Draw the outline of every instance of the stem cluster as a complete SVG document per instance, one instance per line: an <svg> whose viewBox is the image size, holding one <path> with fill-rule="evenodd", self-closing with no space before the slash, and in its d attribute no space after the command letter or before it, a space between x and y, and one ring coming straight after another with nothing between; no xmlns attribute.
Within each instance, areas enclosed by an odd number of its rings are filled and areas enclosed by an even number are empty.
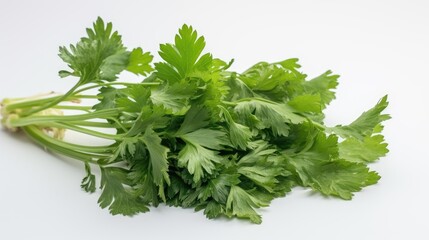
<svg viewBox="0 0 429 240"><path fill-rule="evenodd" d="M1 104L2 125L10 131L15 131L22 130L33 140L40 145L49 150L78 160L99 165L103 164L111 155L115 149L112 145L96 146L89 146L72 143L64 141L64 134L65 130L69 130L74 131L98 138L109 140L119 140L124 136L120 134L108 134L102 129L115 129L121 126L115 120L121 109L115 108L96 111L90 106L84 106L78 105L82 99L98 99L97 95L87 94L88 90L115 85L120 86L140 85L145 86L150 86L157 85L157 83L135 83L115 82L113 83L96 83L80 86L78 83L65 94L57 94L53 92L46 94L23 98L12 98L4 99ZM69 110L78 111L78 114L70 115L63 115L64 110Z"/></svg>

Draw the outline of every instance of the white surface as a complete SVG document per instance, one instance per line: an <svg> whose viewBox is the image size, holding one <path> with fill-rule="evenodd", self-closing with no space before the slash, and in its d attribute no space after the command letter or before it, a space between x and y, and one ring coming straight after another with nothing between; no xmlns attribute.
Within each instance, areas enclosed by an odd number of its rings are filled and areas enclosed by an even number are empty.
<svg viewBox="0 0 429 240"><path fill-rule="evenodd" d="M56 72L65 66L57 56L58 46L76 42L84 33L84 28L88 26L99 16L113 23L123 36L125 44L130 47L140 46L154 53L158 50L158 43L171 42L178 28L184 23L192 24L207 39L207 49L217 57L236 60L233 70L242 70L259 60L276 61L292 57L299 57L304 71L312 77L330 68L341 76L336 99L327 110L328 123L347 123L377 102L379 98L388 92L390 103L388 111L394 118L386 123L385 134L391 150L388 156L371 166L383 176L379 184L367 188L350 201L328 199L297 188L285 198L275 200L270 207L262 210L263 225L253 225L243 221L206 220L202 213L195 213L189 209L161 207L135 217L112 216L105 210L101 210L96 203L99 193L88 195L78 187L85 172L82 166L71 161L66 161L45 152L21 136L15 136L0 130L0 184L0 239L207 239L429 239L428 228L429 203L428 184L429 159L427 145L429 110L427 97L429 56L429 1L398 1L202 1L14 1L0 0L0 56L1 76L0 98L24 96L52 90L65 91L74 84L68 80L59 80Z"/></svg>

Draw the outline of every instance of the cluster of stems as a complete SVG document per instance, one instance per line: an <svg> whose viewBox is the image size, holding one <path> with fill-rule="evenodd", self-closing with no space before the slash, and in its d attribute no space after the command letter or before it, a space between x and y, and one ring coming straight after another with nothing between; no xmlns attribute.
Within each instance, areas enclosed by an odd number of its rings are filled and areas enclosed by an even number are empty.
<svg viewBox="0 0 429 240"><path fill-rule="evenodd" d="M64 94L50 93L31 97L21 98L9 98L2 100L1 105L2 125L7 129L13 131L23 130L31 139L48 150L83 162L101 165L109 159L116 148L111 144L103 146L94 146L82 145L64 141L64 134L65 130L69 130L85 134L90 136L113 141L120 140L124 137L123 134L112 134L106 133L106 129L127 129L126 122L119 122L117 118L121 110L119 108L115 108L100 110L94 110L92 106L85 106L78 104L84 99L97 99L99 96L88 93L95 89L108 86L121 86L125 87L131 85L136 84L148 86L159 84L157 83L127 83L123 82L105 83L99 83L81 85L77 84ZM62 110L72 110L78 114L64 115ZM75 104L67 104L71 102Z"/></svg>

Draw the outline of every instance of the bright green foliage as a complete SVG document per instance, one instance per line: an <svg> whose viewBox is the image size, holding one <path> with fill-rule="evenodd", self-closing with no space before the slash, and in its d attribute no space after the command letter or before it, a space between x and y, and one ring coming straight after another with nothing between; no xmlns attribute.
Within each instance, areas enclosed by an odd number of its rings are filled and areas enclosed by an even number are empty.
<svg viewBox="0 0 429 240"><path fill-rule="evenodd" d="M96 178L94 174L92 174L90 166L88 163L85 163L85 170L87 174L87 176L83 178L81 185L82 189L83 189L87 192L89 192L91 193L96 191Z"/></svg>
<svg viewBox="0 0 429 240"><path fill-rule="evenodd" d="M178 158L178 167L185 167L189 172L189 173L193 175L193 181L198 182L206 175L211 175L215 169L215 164L221 162L221 158L216 151L211 150L204 147L199 144L195 143L186 142L186 144L183 148L179 153Z"/></svg>
<svg viewBox="0 0 429 240"><path fill-rule="evenodd" d="M238 115L240 120L244 123L250 126L260 130L265 129L271 129L275 136L287 136L289 132L290 124L292 123L297 124L302 122L306 119L294 113L294 110L284 103L276 103L260 99L253 98L246 101L239 102L236 106L234 110Z"/></svg>
<svg viewBox="0 0 429 240"><path fill-rule="evenodd" d="M227 109L222 106L219 106L227 124L229 129L229 140L233 146L237 148L242 150L246 150L248 148L249 142L252 136L252 133L248 127L241 124L236 123L233 119L230 113Z"/></svg>
<svg viewBox="0 0 429 240"><path fill-rule="evenodd" d="M129 181L127 177L127 171L124 169L113 167L105 167L101 169L101 183L102 193L99 198L98 202L102 208L108 207L110 211L113 215L120 214L127 215L131 215L135 214L139 212L145 212L149 210L145 202L127 186Z"/></svg>
<svg viewBox="0 0 429 240"><path fill-rule="evenodd" d="M194 131L207 126L209 123L209 115L208 110L199 105L193 105L187 112L183 121L183 122L180 127L176 132L176 136L180 136L187 133Z"/></svg>
<svg viewBox="0 0 429 240"><path fill-rule="evenodd" d="M103 87L99 89L100 93L97 96L100 102L96 104L92 107L96 110L99 110L115 108L116 107L115 100L117 98L122 95L122 91L119 90L113 87Z"/></svg>
<svg viewBox="0 0 429 240"><path fill-rule="evenodd" d="M76 76L81 78L81 84L102 80L112 81L117 78L117 74L127 67L129 55L122 43L121 37L116 31L112 33L112 24L110 23L105 25L102 19L98 18L94 24L92 29L87 28L87 37L83 37L76 45L70 45L68 50L66 47L60 47L60 51L59 55L68 65L74 72L69 72L64 70L60 72L60 76L63 77L70 75Z"/></svg>
<svg viewBox="0 0 429 240"><path fill-rule="evenodd" d="M139 47L129 51L122 44L121 36L112 29L112 25L99 18L76 45L60 48L60 56L71 70L59 72L61 76L77 76L80 81L65 95L36 100L32 99L15 104L10 100L2 102L2 124L13 130L20 128L46 149L84 162L86 174L80 186L87 192L96 192L96 174L91 171L93 166L99 166L101 173L99 205L103 208L108 208L112 214L132 215L148 211L150 206L167 205L201 210L210 219L222 216L247 219L258 224L263 221L257 209L268 206L274 198L285 196L294 186L306 187L327 196L349 199L364 187L377 183L380 176L367 166L386 155L388 150L382 131L382 122L390 118L384 111L388 104L386 96L349 125L325 126L323 109L334 99L339 76L328 71L308 81L307 75L301 72L297 59L293 58L274 63L260 62L241 73L228 70L233 61L224 61L204 52L205 40L191 26L183 25L172 43L160 44L160 62L152 63L153 56ZM105 146L86 146L61 140L64 128L111 141ZM141 82L127 83L116 81L123 70L145 77ZM93 98L99 101L93 106L80 106L59 104L65 101L76 101L80 98ZM84 111L76 115L64 116L57 111L63 108ZM99 91L98 95L81 93L94 88ZM102 128L111 128L108 134Z"/></svg>
<svg viewBox="0 0 429 240"><path fill-rule="evenodd" d="M390 119L390 116L386 114L382 114L382 111L388 106L387 97L388 96L384 96L374 107L369 110L365 112L349 125L343 126L340 125L329 129L333 132L344 138L354 137L355 138L361 140L366 136L371 135L376 127L383 121Z"/></svg>
<svg viewBox="0 0 429 240"><path fill-rule="evenodd" d="M189 105L189 101L195 96L196 90L196 85L183 81L172 84L171 86L167 84L164 88L160 89L153 90L150 97L152 102L156 105L160 105L165 107L165 108L170 110L174 113L179 113L183 110L187 110L185 108Z"/></svg>
<svg viewBox="0 0 429 240"><path fill-rule="evenodd" d="M208 69L212 62L212 58L211 54L207 53L201 56L201 54L205 46L205 42L204 37L198 36L196 31L191 27L184 24L175 38L175 44L161 44L159 54L165 61L155 64L159 78L169 81L178 81L190 76L196 71L203 71Z"/></svg>
<svg viewBox="0 0 429 240"><path fill-rule="evenodd" d="M345 140L339 144L339 150L340 158L345 159L349 161L356 162L362 162L367 163L375 161L381 157L385 156L388 152L387 145L384 141L384 137L381 135L375 135L373 136L367 136L362 140L358 140L354 138L349 138Z"/></svg>
<svg viewBox="0 0 429 240"><path fill-rule="evenodd" d="M337 80L339 76L337 75L331 75L332 73L331 71L327 71L321 75L311 80L307 81L303 83L304 91L310 94L320 96L320 100L321 108L324 109L334 98L335 100L335 94L334 90L338 84Z"/></svg>
<svg viewBox="0 0 429 240"><path fill-rule="evenodd" d="M167 172L168 168L167 154L170 150L166 147L161 145L161 138L151 128L147 128L143 136L141 137L141 141L145 144L148 150L151 170L154 182L157 186L162 185L164 180L167 184L171 183Z"/></svg>
<svg viewBox="0 0 429 240"><path fill-rule="evenodd" d="M202 189L201 193L198 197L202 200L205 201L211 197L215 201L219 203L225 204L229 195L229 190L231 186L241 183L239 179L240 175L236 173L235 174L223 173L214 178L210 179L206 186L202 187L201 189Z"/></svg>
<svg viewBox="0 0 429 240"><path fill-rule="evenodd" d="M154 70L150 64L153 60L153 56L148 52L143 52L142 48L137 48L130 52L128 65L126 69L126 70L136 74L139 74L145 76Z"/></svg>
<svg viewBox="0 0 429 240"><path fill-rule="evenodd" d="M190 173L194 175L194 181L198 182L204 174L212 174L216 163L220 163L222 159L218 154L218 152L213 150L218 150L222 149L222 144L227 144L227 140L224 132L208 129L198 129L198 130L188 133L179 136L186 144L184 148L179 152L178 158L178 162L179 166L187 168Z"/></svg>
<svg viewBox="0 0 429 240"><path fill-rule="evenodd" d="M297 174L299 178L299 184L310 187L326 195L334 195L346 199L351 199L353 193L368 185L376 183L379 178L375 172L371 172L364 164L356 163L339 158L338 147L337 145L338 139L335 135L326 136L322 133L318 133L313 142L310 148L299 152L298 154L290 153L290 150L286 151L285 153L293 169Z"/></svg>
<svg viewBox="0 0 429 240"><path fill-rule="evenodd" d="M256 213L255 209L258 208L268 206L270 202L265 202L264 199L260 199L250 193L253 191L247 191L238 186L232 186L229 194L226 206L227 210L231 212L232 216L236 216L239 218L246 218L250 219L254 223L258 224L262 222L261 216Z"/></svg>
<svg viewBox="0 0 429 240"><path fill-rule="evenodd" d="M321 98L320 94L305 94L303 95L299 95L290 100L288 103L291 106L295 109L301 112L307 112L320 113L322 110Z"/></svg>

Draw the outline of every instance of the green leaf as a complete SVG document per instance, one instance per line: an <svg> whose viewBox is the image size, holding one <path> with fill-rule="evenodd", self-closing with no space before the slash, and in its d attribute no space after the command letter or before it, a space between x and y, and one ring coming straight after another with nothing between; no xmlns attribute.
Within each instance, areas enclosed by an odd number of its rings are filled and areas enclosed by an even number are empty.
<svg viewBox="0 0 429 240"><path fill-rule="evenodd" d="M361 141L354 138L349 138L345 140L339 144L339 150L340 158L353 162L369 163L375 161L381 157L385 156L389 151L387 148L388 144L384 142L384 137L381 135L376 135L372 136L367 136Z"/></svg>
<svg viewBox="0 0 429 240"><path fill-rule="evenodd" d="M254 166L243 166L239 167L238 172L239 173L244 176L248 178L252 181L257 185L263 188L269 192L273 194L275 186L279 183L276 177L281 174L282 170L281 168L271 166L268 164L264 165Z"/></svg>
<svg viewBox="0 0 429 240"><path fill-rule="evenodd" d="M216 168L214 163L219 163L223 160L217 153L216 151L211 150L207 149L196 143L186 142L186 144L179 153L178 158L178 163L179 167L186 167L189 173L193 175L193 182L197 183L207 174L211 175Z"/></svg>
<svg viewBox="0 0 429 240"><path fill-rule="evenodd" d="M83 179L81 183L81 188L87 192L91 193L95 192L96 188L96 184L95 175L91 173L91 169L90 165L86 162L85 163L85 170L87 175Z"/></svg>
<svg viewBox="0 0 429 240"><path fill-rule="evenodd" d="M247 125L253 126L259 129L270 128L275 136L288 136L291 123L296 124L303 122L305 118L295 114L293 109L287 105L282 103L277 103L261 99L250 99L247 101L242 101L237 104L234 110L242 121ZM256 125L248 121L248 120L253 118L251 117L255 117L258 121Z"/></svg>
<svg viewBox="0 0 429 240"><path fill-rule="evenodd" d="M244 82L237 78L237 73L233 72L226 82L226 86L227 86L231 89L228 93L227 98L230 101L236 101L243 98L247 98L254 97L254 93L251 88L244 83Z"/></svg>
<svg viewBox="0 0 429 240"><path fill-rule="evenodd" d="M301 68L301 65L298 64L299 59L297 58L291 58L278 62L277 64L281 65L282 67L291 71L296 74L299 74L298 69Z"/></svg>
<svg viewBox="0 0 429 240"><path fill-rule="evenodd" d="M103 63L99 68L99 79L102 80L113 81L117 79L117 75L125 69L128 62L129 57L129 53L124 51L119 51L119 52L104 59Z"/></svg>
<svg viewBox="0 0 429 240"><path fill-rule="evenodd" d="M93 109L98 110L108 109L115 108L116 106L116 99L122 96L124 96L121 90L111 87L103 87L99 89L99 92L101 92L97 95L99 102L93 106Z"/></svg>
<svg viewBox="0 0 429 240"><path fill-rule="evenodd" d="M129 86L126 88L121 90L121 97L120 97L116 99L116 103L117 107L122 108L125 112L136 113L140 113L144 107L148 106L148 101L151 93L149 88L146 87L141 85L131 85L133 86Z"/></svg>
<svg viewBox="0 0 429 240"><path fill-rule="evenodd" d="M225 108L221 106L219 106L224 117L228 125L229 131L229 139L232 145L237 148L240 149L244 150L248 148L249 143L252 136L252 132L251 131L248 127L241 124L236 123L233 119L229 111Z"/></svg>
<svg viewBox="0 0 429 240"><path fill-rule="evenodd" d="M180 74L176 71L174 67L169 64L165 62L157 62L159 63L155 63L156 74L160 79L165 80L170 82L179 81L182 79L183 79Z"/></svg>
<svg viewBox="0 0 429 240"><path fill-rule="evenodd" d="M114 215L119 214L131 216L140 212L145 212L150 211L146 203L132 192L129 186L129 181L127 177L128 172L124 169L115 167L105 167L101 169L101 183L102 193L99 198L98 202L101 208L109 208L110 212Z"/></svg>
<svg viewBox="0 0 429 240"><path fill-rule="evenodd" d="M290 106L297 110L301 112L306 112L321 113L322 109L321 100L321 98L319 94L303 94L305 95L300 95L295 97L287 103L290 105Z"/></svg>
<svg viewBox="0 0 429 240"><path fill-rule="evenodd" d="M239 218L243 218L250 219L253 223L260 224L262 221L261 216L254 210L257 208L268 206L269 203L252 195L245 190L238 186L232 186L227 200L226 209L232 213L232 215L236 216Z"/></svg>
<svg viewBox="0 0 429 240"><path fill-rule="evenodd" d="M354 192L360 191L364 187L368 185L374 184L378 181L379 177L375 172L371 172L364 164L349 162L338 158L337 136L331 135L328 137L319 132L313 144L308 150L293 154L289 152L284 155L287 159L289 164L293 167L303 186L310 187L320 192L325 195L337 196L344 199L351 199Z"/></svg>
<svg viewBox="0 0 429 240"><path fill-rule="evenodd" d="M253 143L258 147L253 150L239 159L237 165L237 172L243 176L248 179L254 184L252 187L258 186L262 188L271 193L274 193L277 186L279 182L277 178L282 176L286 176L290 174L284 167L284 161L282 157L278 155L278 151L275 147L270 145L266 142L260 140Z"/></svg>
<svg viewBox="0 0 429 240"><path fill-rule="evenodd" d="M307 169L308 173L311 177L312 181L308 182L310 186L325 195L333 195L348 200L352 198L354 192L360 191L363 187L377 183L380 177L376 172L371 171L363 164L347 162L341 159L321 165L318 169Z"/></svg>
<svg viewBox="0 0 429 240"><path fill-rule="evenodd" d="M382 111L388 106L387 95L380 99L379 101L374 107L367 111L363 113L354 121L350 124L345 126L340 125L327 129L333 132L344 138L348 138L353 137L362 140L365 136L369 136L373 133L375 128L382 122L391 118L388 114L382 114Z"/></svg>
<svg viewBox="0 0 429 240"><path fill-rule="evenodd" d="M111 157L110 158L110 162L116 161L118 157L122 157L120 158L125 159L128 155L132 157L134 154L136 150L136 144L138 140L137 138L133 137L125 137L120 141Z"/></svg>
<svg viewBox="0 0 429 240"><path fill-rule="evenodd" d="M152 128L148 128L140 139L142 141L143 141L149 151L151 172L153 177L154 183L159 186L162 186L164 181L168 184L170 184L170 181L168 173L168 165L167 154L169 151L169 149L161 144L162 139L158 135Z"/></svg>
<svg viewBox="0 0 429 240"><path fill-rule="evenodd" d="M288 59L277 63L269 64L271 63L261 62L256 64L241 74L239 78L245 82L247 87L252 89L257 95L276 102L283 102L295 96L305 94L303 85L306 75L299 72L300 65L297 64L298 59Z"/></svg>
<svg viewBox="0 0 429 240"><path fill-rule="evenodd" d="M129 56L129 61L126 70L135 74L145 76L154 70L150 64L153 60L153 56L148 52L143 52L142 48L139 47L132 50Z"/></svg>
<svg viewBox="0 0 429 240"><path fill-rule="evenodd" d="M203 201L205 201L209 198L212 197L216 202L224 204L226 203L229 192L231 186L239 184L240 180L239 179L240 174L233 174L223 173L211 179L208 182L206 186L202 187L201 193L199 194L198 198Z"/></svg>
<svg viewBox="0 0 429 240"><path fill-rule="evenodd" d="M87 29L87 37L83 37L76 45L70 45L69 48L64 47L60 47L59 52L59 55L65 63L66 62L73 72L65 71L66 70L60 71L60 76L64 77L71 75L80 77L80 84L83 84L103 80L112 81L117 79L117 74L124 70L128 64L128 53L122 43L121 37L116 31L112 33L112 23L108 23L105 25L103 20L99 17L93 25L93 29Z"/></svg>
<svg viewBox="0 0 429 240"><path fill-rule="evenodd" d="M166 85L162 88L157 88L159 89L152 90L150 98L155 105L161 105L168 109L172 110L173 113L177 113L183 111L189 104L189 100L194 97L196 90L196 86L193 84L182 81L183 82L178 82L171 85Z"/></svg>
<svg viewBox="0 0 429 240"><path fill-rule="evenodd" d="M288 77L287 71L283 68L279 67L275 65L264 62L262 62L253 66L242 75L241 74L240 78L244 83L255 91L268 91L272 90L277 87L283 85L287 81Z"/></svg>
<svg viewBox="0 0 429 240"><path fill-rule="evenodd" d="M207 218L212 219L216 218L223 214L224 214L224 205L220 204L215 201L210 201L205 208L204 213L205 214Z"/></svg>
<svg viewBox="0 0 429 240"><path fill-rule="evenodd" d="M326 72L319 76L309 81L304 82L303 84L304 88L307 93L312 94L320 95L320 100L322 110L323 109L334 99L335 99L335 93L333 90L337 87L338 83L337 79L339 78L339 75L332 75L332 71L326 71Z"/></svg>
<svg viewBox="0 0 429 240"><path fill-rule="evenodd" d="M204 171L210 175L215 168L214 163L220 163L222 159L215 151L207 149L208 148L218 150L222 149L222 145L229 145L229 143L224 132L217 130L197 128L205 124L205 117L195 119L191 111L191 114L186 116L183 125L176 134L176 137L180 137L186 144L179 153L178 158L179 166L186 167L190 174L192 174L194 182L198 182L205 175ZM194 122L194 126L183 127L184 124L190 124ZM194 110L190 109L196 113L200 112L198 109ZM189 133L188 130L194 130L192 129L198 129ZM188 119L193 119L186 121L188 116L190 116Z"/></svg>
<svg viewBox="0 0 429 240"><path fill-rule="evenodd" d="M176 133L176 136L180 136L187 133L191 132L204 127L208 125L210 120L210 116L208 110L202 106L198 105L193 105L187 112L185 116L184 120L180 127Z"/></svg>
<svg viewBox="0 0 429 240"><path fill-rule="evenodd" d="M182 139L195 145L199 145L212 149L219 150L223 148L222 145L229 145L228 141L227 140L225 132L217 130L207 129L199 129L197 130L186 134L180 135Z"/></svg>
<svg viewBox="0 0 429 240"><path fill-rule="evenodd" d="M136 148L134 156L126 158L127 163L130 165L130 171L127 177L130 181L133 187L133 192L136 196L140 196L142 198L143 202L150 203L154 206L158 206L159 202L158 196L160 195L162 197L159 191L160 187L159 187L154 183L152 175L151 176L150 162L149 160L150 156L145 144L141 141L138 141L135 145Z"/></svg>
<svg viewBox="0 0 429 240"><path fill-rule="evenodd" d="M145 132L148 127L155 129L165 128L168 124L169 119L166 117L166 113L165 109L161 106L155 106L147 105L142 107L141 111L136 119L133 119L133 124L127 133L127 136L135 136Z"/></svg>
<svg viewBox="0 0 429 240"><path fill-rule="evenodd" d="M65 70L60 70L59 73L58 73L61 78L64 78L69 76L73 76L73 73Z"/></svg>
<svg viewBox="0 0 429 240"><path fill-rule="evenodd" d="M274 154L274 153L278 151L277 149L272 146L267 142L262 140L259 140L252 142L248 145L254 146L252 151L240 158L238 163L241 165L253 165L257 163L259 161L265 159L269 156Z"/></svg>
<svg viewBox="0 0 429 240"><path fill-rule="evenodd" d="M177 81L187 77L196 70L200 70L207 69L212 61L212 56L208 54L201 55L205 45L204 37L199 37L196 31L191 26L183 25L179 32L175 38L175 44L161 44L159 54L166 63L156 63L155 67L158 73L158 77L164 80L171 81Z"/></svg>

